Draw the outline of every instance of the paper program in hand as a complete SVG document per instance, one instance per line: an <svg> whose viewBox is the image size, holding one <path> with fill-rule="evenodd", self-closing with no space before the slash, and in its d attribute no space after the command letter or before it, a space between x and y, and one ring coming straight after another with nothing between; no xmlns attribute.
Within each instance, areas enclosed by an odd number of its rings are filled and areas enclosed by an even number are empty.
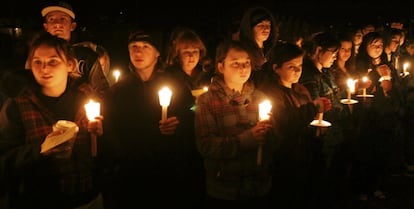
<svg viewBox="0 0 414 209"><path fill-rule="evenodd" d="M41 145L41 153L47 152L48 150L52 149L57 146L73 138L77 133L79 129L78 126L73 126L63 130L58 130L63 132L61 134L57 134L56 135L57 131L55 131L48 135L45 140Z"/></svg>

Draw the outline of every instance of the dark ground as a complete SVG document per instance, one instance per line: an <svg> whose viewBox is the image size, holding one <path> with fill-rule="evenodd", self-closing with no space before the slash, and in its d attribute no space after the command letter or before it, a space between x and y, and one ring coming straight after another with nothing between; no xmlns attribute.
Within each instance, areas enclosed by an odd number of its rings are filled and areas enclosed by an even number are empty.
<svg viewBox="0 0 414 209"><path fill-rule="evenodd" d="M384 188L384 192L387 198L383 200L378 200L371 195L367 201L362 201L358 200L357 196L351 192L345 184L344 194L342 196L343 200L336 202L334 209L414 209L414 176L403 175L396 175L389 177Z"/></svg>

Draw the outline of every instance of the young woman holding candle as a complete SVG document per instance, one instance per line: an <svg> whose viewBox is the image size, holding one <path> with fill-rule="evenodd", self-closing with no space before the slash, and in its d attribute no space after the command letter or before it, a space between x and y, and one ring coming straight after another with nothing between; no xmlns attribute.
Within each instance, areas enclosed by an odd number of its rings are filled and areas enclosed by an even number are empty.
<svg viewBox="0 0 414 209"><path fill-rule="evenodd" d="M316 133L312 141L313 157L313 163L314 173L312 174L313 182L317 186L313 187L314 191L310 193L314 194L314 207L320 208L331 207L335 200L334 197L333 186L338 186L332 183L332 178L329 172L332 164L332 160L338 145L344 140L343 137L342 115L344 108L340 101L339 87L332 74L331 68L336 58L340 46L340 42L336 34L329 31L321 31L313 35L303 43L302 47L306 52L303 62L303 73L298 81L307 88L310 94L312 99L323 97L327 97L331 102L333 108L324 113L324 120L329 121L332 125L322 134Z"/></svg>
<svg viewBox="0 0 414 209"><path fill-rule="evenodd" d="M346 98L347 92L346 92L348 87L347 84L347 79L349 78L358 79L356 75L355 68L355 62L354 45L352 41L352 35L347 32L343 32L337 35L340 42L340 46L338 49L337 57L332 66L331 65L331 69L333 77L339 88L341 98Z"/></svg>
<svg viewBox="0 0 414 209"><path fill-rule="evenodd" d="M268 200L267 196L270 190L271 184L270 166L273 147L270 139L266 137L266 132L271 126L268 120L259 121L259 103L265 100L264 95L255 89L254 85L249 79L252 69L252 64L248 49L243 43L238 41L228 40L220 43L216 52L216 74L208 91L198 98L195 118L196 144L203 158L206 171L207 198L206 209L231 208L260 208L264 209L268 207ZM261 165L257 165L257 152L259 144L263 144L263 153Z"/></svg>
<svg viewBox="0 0 414 209"><path fill-rule="evenodd" d="M269 98L273 105L272 112L272 133L277 142L277 149L274 154L274 165L272 193L271 196L273 208L282 208L299 209L308 207L310 194L309 175L312 157L311 152L311 129L309 129L309 123L315 118L317 113L322 113L328 111L331 107L330 100L324 97L319 97L313 101L307 89L301 84L298 81L302 73L302 65L305 52L298 46L292 43L285 43L276 45L272 52L273 57L268 61L271 73L257 88L264 92Z"/></svg>
<svg viewBox="0 0 414 209"><path fill-rule="evenodd" d="M353 188L360 200L365 201L370 197L383 199L387 196L383 189L384 181L389 173L392 164L396 165L396 162L402 162L402 142L403 136L401 118L404 111L402 105L403 104L399 76L393 65L388 62L384 56L384 39L381 33L377 32L370 32L364 36L359 52L356 58L357 70L361 77L366 75L373 84L367 90L367 94L373 94L373 98L362 98L360 104L356 106L357 123L358 137L355 141L355 157L352 168Z"/></svg>
<svg viewBox="0 0 414 209"><path fill-rule="evenodd" d="M69 42L48 33L42 33L33 40L28 56L28 63L33 74L33 85L18 96L7 100L0 113L0 184L9 191L11 208L37 208L41 209L64 208L75 208L95 203L96 208L104 208L97 184L96 164L91 152L90 134L102 135L102 117L97 117L93 122L89 122L85 112L84 105L90 99L96 99L95 94L87 84L73 86L74 81L79 77L77 62ZM59 146L41 154L41 147L48 135L60 133L52 132L52 126L59 120L66 120L73 121L79 128L73 147ZM72 152L69 158L62 158L58 156L68 151Z"/></svg>
<svg viewBox="0 0 414 209"><path fill-rule="evenodd" d="M354 44L352 40L352 34L348 31L344 31L338 34L338 39L340 42L340 46L338 50L337 58L330 69L333 77L339 88L339 94L342 102L344 103L340 116L340 123L336 121L335 125L339 125L342 130L342 140L336 146L334 154L332 158L331 175L334 179L337 190L333 192L342 198L342 193L349 185L349 172L352 162L353 153L352 150L352 145L357 137L357 124L355 118L357 116L354 112L355 106L353 103L358 102L351 98L358 94L363 94L363 91L357 91L359 87L360 90L369 86L369 81L363 81L356 73ZM361 36L361 43L362 41L362 34Z"/></svg>

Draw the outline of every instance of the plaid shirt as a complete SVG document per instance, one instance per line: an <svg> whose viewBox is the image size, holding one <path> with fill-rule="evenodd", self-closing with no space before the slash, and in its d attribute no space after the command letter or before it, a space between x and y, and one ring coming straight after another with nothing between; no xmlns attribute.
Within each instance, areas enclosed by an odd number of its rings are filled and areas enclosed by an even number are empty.
<svg viewBox="0 0 414 209"><path fill-rule="evenodd" d="M214 77L213 81L209 88L209 91L199 97L197 104L195 124L196 132L196 140L197 146L204 159L207 177L207 188L208 194L216 198L223 199L234 199L248 197L257 197L266 194L270 188L271 179L269 174L270 154L269 147L265 142L264 151L263 162L262 166L256 166L257 149L258 145L256 141L253 137L250 129L255 125L258 120L258 104L263 98L263 94L255 89L252 83L246 83L243 88L241 94L233 91L226 86L221 77Z"/></svg>
<svg viewBox="0 0 414 209"><path fill-rule="evenodd" d="M68 112L75 112L75 115L65 119L74 121L79 126L79 130L70 159L58 159L51 157L44 157L40 155L40 146L48 134L52 132L52 126L57 120L62 118L58 118L44 105L35 92L28 91L21 95L6 103L2 113L0 131L1 169L1 178L13 178L20 177L23 187L17 200L23 204L28 205L32 208L42 207L46 208L51 207L58 208L78 206L91 199L96 192L94 186L94 161L91 156L90 150L90 135L87 131L87 120L83 106L87 99L85 95L79 91L75 90L67 92L59 98L59 103L62 102L73 105Z"/></svg>

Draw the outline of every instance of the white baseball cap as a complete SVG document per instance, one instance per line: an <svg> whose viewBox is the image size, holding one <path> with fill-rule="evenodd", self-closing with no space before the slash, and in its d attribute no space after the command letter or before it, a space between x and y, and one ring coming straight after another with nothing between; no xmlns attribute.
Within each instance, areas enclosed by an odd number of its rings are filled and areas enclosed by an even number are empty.
<svg viewBox="0 0 414 209"><path fill-rule="evenodd" d="M41 13L42 17L44 17L49 13L53 11L59 11L63 12L67 14L72 18L75 19L75 14L73 10L72 6L65 2L60 1L55 3L49 4L45 7L42 9Z"/></svg>

